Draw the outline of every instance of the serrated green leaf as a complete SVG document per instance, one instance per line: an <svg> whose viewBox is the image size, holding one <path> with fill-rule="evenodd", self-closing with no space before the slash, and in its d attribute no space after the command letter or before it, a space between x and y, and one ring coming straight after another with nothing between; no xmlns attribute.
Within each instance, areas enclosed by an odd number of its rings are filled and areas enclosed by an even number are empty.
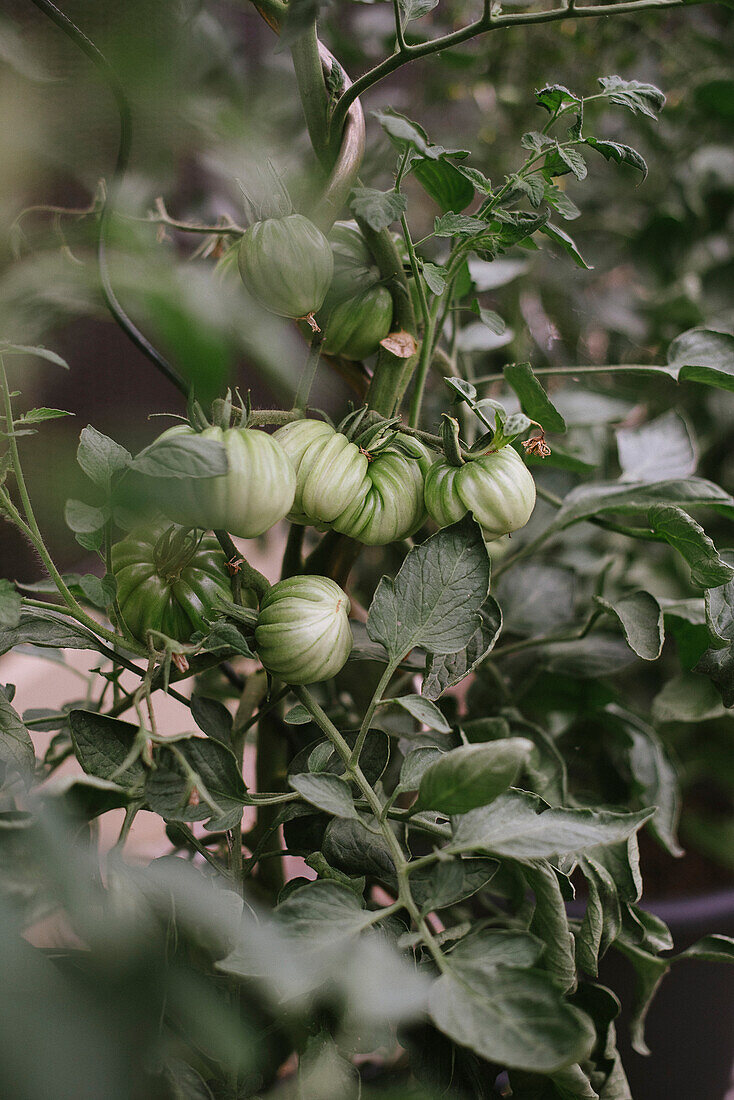
<svg viewBox="0 0 734 1100"><path fill-rule="evenodd" d="M405 710L422 725L426 725L430 729L443 733L451 733L451 727L446 718L434 703L423 696L415 694L402 696L386 700L382 703L398 706Z"/></svg>
<svg viewBox="0 0 734 1100"><path fill-rule="evenodd" d="M126 449L88 424L81 432L77 455L78 464L92 482L108 492L113 476L128 467L132 461L132 456Z"/></svg>
<svg viewBox="0 0 734 1100"><path fill-rule="evenodd" d="M648 517L651 528L665 539L687 562L691 569L691 579L694 584L704 588L721 585L727 588L727 583L734 575L734 565L724 560L703 528L682 509L672 505L659 505L649 510Z"/></svg>
<svg viewBox="0 0 734 1100"><path fill-rule="evenodd" d="M422 687L422 693L425 697L434 701L451 687L459 683L476 668L492 649L502 629L502 612L494 597L489 595L479 612L481 624L466 646L454 653L449 654L429 655Z"/></svg>
<svg viewBox="0 0 734 1100"><path fill-rule="evenodd" d="M480 318L481 322L495 334L500 335L504 334L507 328L506 323L496 312L486 309L480 306L479 302L475 299L472 303L471 307L472 311Z"/></svg>
<svg viewBox="0 0 734 1100"><path fill-rule="evenodd" d="M112 605L116 596L116 581L114 575L106 574L102 579L92 574L87 574L79 578L79 585L84 597L89 602L96 607L104 609Z"/></svg>
<svg viewBox="0 0 734 1100"><path fill-rule="evenodd" d="M478 851L519 860L551 859L569 855L578 855L590 849L620 843L636 832L652 815L653 809L633 813L549 808L536 796L520 791L510 791L496 799L492 804L463 815L457 820L449 849L455 852Z"/></svg>
<svg viewBox="0 0 734 1100"><path fill-rule="evenodd" d="M581 212L579 208L562 189L551 180L544 180L544 196L547 203L551 206L566 220L574 220L580 216Z"/></svg>
<svg viewBox="0 0 734 1100"><path fill-rule="evenodd" d="M703 328L694 328L680 335L669 346L667 355L668 365L671 375L681 381L693 381L734 392L734 335Z"/></svg>
<svg viewBox="0 0 734 1100"><path fill-rule="evenodd" d="M66 502L65 511L65 521L68 527L77 534L86 535L92 535L99 531L103 528L107 518L104 510L74 499L70 499Z"/></svg>
<svg viewBox="0 0 734 1100"><path fill-rule="evenodd" d="M571 491L566 497L549 530L561 530L571 524L594 515L610 512L628 512L634 514L646 514L651 507L668 504L683 506L708 506L729 516L734 516L734 499L719 486L700 477L630 486L616 482L605 482L582 485Z"/></svg>
<svg viewBox="0 0 734 1100"><path fill-rule="evenodd" d="M158 439L140 452L130 463L130 469L150 477L183 479L188 478L208 478L226 474L228 469L227 455L224 447L220 442L197 435L181 435Z"/></svg>
<svg viewBox="0 0 734 1100"><path fill-rule="evenodd" d="M327 813L340 818L356 818L357 815L348 784L337 776L325 773L317 774L303 773L289 777L290 786L296 791L310 804Z"/></svg>
<svg viewBox="0 0 734 1100"><path fill-rule="evenodd" d="M509 738L505 740L481 744L463 745L446 753L429 767L422 777L415 809L434 809L446 815L463 814L480 806L486 806L511 786L533 750L532 742L523 738Z"/></svg>
<svg viewBox="0 0 734 1100"><path fill-rule="evenodd" d="M26 778L32 773L35 765L35 755L32 741L29 733L19 716L12 706L2 688L0 686L0 761L4 766Z"/></svg>
<svg viewBox="0 0 734 1100"><path fill-rule="evenodd" d="M612 102L628 109L635 114L642 114L656 120L666 101L665 95L654 85L633 80L625 80L617 75L599 78L599 83L603 90L604 95Z"/></svg>
<svg viewBox="0 0 734 1100"><path fill-rule="evenodd" d="M131 793L139 793L142 789L146 774L146 770L138 755L132 755L138 735L138 727L120 720L85 710L72 710L68 716L76 757L86 773L114 783Z"/></svg>
<svg viewBox="0 0 734 1100"><path fill-rule="evenodd" d="M442 749L431 747L421 747L407 753L401 766L398 786L401 791L413 791L417 790L424 772L444 754Z"/></svg>
<svg viewBox="0 0 734 1100"><path fill-rule="evenodd" d="M19 645L30 645L63 649L99 650L100 642L90 630L71 620L63 614L39 609L24 607L18 624L12 628L0 628L0 655Z"/></svg>
<svg viewBox="0 0 734 1100"><path fill-rule="evenodd" d="M400 0L400 7L405 23L422 17L437 7L439 0Z"/></svg>
<svg viewBox="0 0 734 1100"><path fill-rule="evenodd" d="M20 622L22 609L22 597L15 589L14 585L9 580L2 578L0 582L0 630L8 630L16 628Z"/></svg>
<svg viewBox="0 0 734 1100"><path fill-rule="evenodd" d="M606 160L615 162L619 164L626 164L641 172L642 176L642 183L647 178L648 168L644 159L636 150L629 146L608 140L601 140L590 136L585 139L587 145L599 152Z"/></svg>
<svg viewBox="0 0 734 1100"><path fill-rule="evenodd" d="M580 103L580 99L566 87L564 85L554 84L535 91L536 99L540 106L544 107L550 114L554 114L562 107L566 107Z"/></svg>
<svg viewBox="0 0 734 1100"><path fill-rule="evenodd" d="M718 557L723 566L733 570L732 574L722 583L713 582L717 586L708 588L705 594L705 605L706 624L713 638L724 644L734 645L734 551L725 551ZM709 584L712 583L712 575L716 573L715 569L708 574Z"/></svg>
<svg viewBox="0 0 734 1100"><path fill-rule="evenodd" d="M376 110L372 112L382 128L394 144L401 149L405 149L406 146L425 156L429 153L430 145L427 133L421 126L400 113L390 108L383 110Z"/></svg>
<svg viewBox="0 0 734 1100"><path fill-rule="evenodd" d="M297 704L284 715L283 721L287 724L292 725L301 725L310 723L313 719L311 714L303 704Z"/></svg>
<svg viewBox="0 0 734 1100"><path fill-rule="evenodd" d="M73 416L76 414L63 410L44 407L30 409L18 419L18 424L28 424L41 423L48 420L62 418L68 416Z"/></svg>
<svg viewBox="0 0 734 1100"><path fill-rule="evenodd" d="M489 223L480 218L462 214L449 212L435 219L434 228L434 235L438 237L473 237L486 232L489 227Z"/></svg>
<svg viewBox="0 0 734 1100"><path fill-rule="evenodd" d="M586 270L592 270L591 265L588 265L581 255L573 239L563 230L549 223L546 224L539 227L538 231L559 245L573 260L576 265Z"/></svg>
<svg viewBox="0 0 734 1100"><path fill-rule="evenodd" d="M352 190L350 198L350 208L355 215L365 221L373 230L378 231L386 228L393 222L397 220L407 207L407 201L404 195L392 191L384 192L375 189L359 187Z"/></svg>
<svg viewBox="0 0 734 1100"><path fill-rule="evenodd" d="M656 599L648 592L639 590L624 595L613 600L595 597L595 601L619 621L630 648L645 661L654 661L660 656L664 640L663 613Z"/></svg>
<svg viewBox="0 0 734 1100"><path fill-rule="evenodd" d="M566 1003L548 975L532 970L499 967L488 976L479 969L457 962L433 984L429 1005L430 1016L437 1027L456 1042L494 1063L512 1068L519 1068L549 1073L586 1058L595 1041L595 1032L587 1017Z"/></svg>
<svg viewBox="0 0 734 1100"><path fill-rule="evenodd" d="M438 265L432 263L424 262L421 268L423 276L429 288L434 295L440 296L445 290L447 285L446 280L446 269Z"/></svg>
<svg viewBox="0 0 734 1100"><path fill-rule="evenodd" d="M444 213L450 212L459 213L472 203L474 196L474 186L467 177L459 168L444 157L436 159L425 158L417 161L413 167L413 174L425 191L437 204Z"/></svg>
<svg viewBox="0 0 734 1100"><path fill-rule="evenodd" d="M220 741L192 736L176 740L175 747L161 746L158 751L157 768L148 772L145 785L145 796L150 809L168 821L204 821L207 829L218 831L237 828L242 817L243 808L248 802L244 782L234 753Z"/></svg>
<svg viewBox="0 0 734 1100"><path fill-rule="evenodd" d="M458 523L443 529L409 552L395 580L385 577L381 579L370 607L367 627L370 638L384 645L391 659L396 662L415 647L420 646L433 654L452 654L468 645L481 623L479 612L487 597L489 582L489 560L479 527L471 518L466 517Z"/></svg>
<svg viewBox="0 0 734 1100"><path fill-rule="evenodd" d="M233 721L229 711L220 701L197 694L191 696L190 707L192 716L197 725L207 736L215 739L227 746L231 745Z"/></svg>
<svg viewBox="0 0 734 1100"><path fill-rule="evenodd" d="M523 410L528 416L540 423L546 431L563 433L567 430L565 420L552 403L541 384L535 376L529 363L513 363L505 366L504 371L505 378L516 394Z"/></svg>

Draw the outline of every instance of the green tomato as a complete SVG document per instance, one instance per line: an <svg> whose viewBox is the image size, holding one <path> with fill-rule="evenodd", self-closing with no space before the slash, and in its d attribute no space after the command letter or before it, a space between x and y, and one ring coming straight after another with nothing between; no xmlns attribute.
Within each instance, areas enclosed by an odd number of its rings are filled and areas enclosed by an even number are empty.
<svg viewBox="0 0 734 1100"><path fill-rule="evenodd" d="M321 307L331 282L333 273L333 258L327 237L308 219L298 213L282 218L273 218L255 223L246 230L239 246L238 261L241 278L251 295L268 310L279 315L292 318L307 318Z"/></svg>
<svg viewBox="0 0 734 1100"><path fill-rule="evenodd" d="M328 297L324 309L326 316L322 348L326 354L338 356L351 360L362 360L376 353L382 340L389 334L392 325L393 303L391 294L385 287L377 283L359 294L342 300L327 312L329 305Z"/></svg>
<svg viewBox="0 0 734 1100"><path fill-rule="evenodd" d="M536 495L534 480L518 453L509 445L495 452L467 462L461 466L453 466L445 461L436 462L428 472L425 483L425 504L430 517L441 527L457 522L468 512L472 513L482 528L485 539L490 541L523 527L527 523L534 508Z"/></svg>
<svg viewBox="0 0 734 1100"><path fill-rule="evenodd" d="M387 447L370 458L345 436L321 421L299 420L278 429L275 436L290 458L296 471L296 491L291 521L329 527L366 544L382 545L407 537L420 527L426 516L423 495L424 479L431 461L428 452L417 440L403 435L399 441L408 454L394 446Z"/></svg>
<svg viewBox="0 0 734 1100"><path fill-rule="evenodd" d="M336 221L329 234L329 242L334 254L335 274L339 273L341 269L352 268L371 269L374 265L374 260L356 221Z"/></svg>
<svg viewBox="0 0 734 1100"><path fill-rule="evenodd" d="M185 526L226 531L241 538L253 538L263 533L285 516L293 505L296 482L294 469L288 457L274 437L261 430L210 427L201 433L202 438L214 440L225 447L229 468L227 473L211 478L160 479L160 507L171 520ZM177 425L164 433L160 438L198 434L188 425Z"/></svg>
<svg viewBox="0 0 734 1100"><path fill-rule="evenodd" d="M348 596L333 580L319 576L296 576L276 583L263 598L255 632L255 644L263 666L274 675L290 684L308 684L330 679L338 673L345 663L354 644L348 617L351 606Z"/></svg>
<svg viewBox="0 0 734 1100"><path fill-rule="evenodd" d="M198 538L189 531L173 527L166 529L159 526L134 532L112 547L112 569L117 585L117 604L123 624L133 637L145 644L148 631L155 630L180 642L188 642L194 632L207 630L206 618L212 615L222 599L232 600L232 591L225 557L213 535ZM246 590L244 595L249 606L256 606L254 594Z"/></svg>

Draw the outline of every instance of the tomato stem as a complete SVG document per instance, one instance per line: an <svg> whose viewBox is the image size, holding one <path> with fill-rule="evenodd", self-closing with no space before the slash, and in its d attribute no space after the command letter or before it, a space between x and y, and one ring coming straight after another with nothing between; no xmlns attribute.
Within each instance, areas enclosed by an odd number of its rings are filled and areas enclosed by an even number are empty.
<svg viewBox="0 0 734 1100"><path fill-rule="evenodd" d="M295 394L293 411L306 412L311 391L316 375L319 363L324 334L316 328L313 332L310 342L308 356Z"/></svg>

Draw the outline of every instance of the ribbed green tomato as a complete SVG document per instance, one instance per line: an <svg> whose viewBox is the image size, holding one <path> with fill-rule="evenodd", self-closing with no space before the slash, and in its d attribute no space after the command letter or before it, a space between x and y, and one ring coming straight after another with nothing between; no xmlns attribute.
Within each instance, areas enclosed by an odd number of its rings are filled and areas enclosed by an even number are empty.
<svg viewBox="0 0 734 1100"><path fill-rule="evenodd" d="M430 517L441 527L457 522L468 512L472 513L483 529L484 537L489 541L521 528L527 523L534 508L536 495L534 479L518 454L509 444L495 452L467 462L461 466L453 466L445 461L436 462L427 473L425 484L425 504Z"/></svg>
<svg viewBox="0 0 734 1100"><path fill-rule="evenodd" d="M327 312L329 304L328 297L324 307L326 315L322 348L326 354L337 355L350 360L359 360L367 358L378 351L380 343L390 332L393 314L393 303L391 294L385 287L377 283L359 294L341 301Z"/></svg>
<svg viewBox="0 0 734 1100"><path fill-rule="evenodd" d="M213 535L199 538L184 529L157 527L133 532L112 547L112 569L117 585L117 602L124 625L133 637L145 644L147 631L154 630L181 642L187 642L195 631L207 631L206 621L222 599L231 600L232 594L226 559ZM256 606L254 595L248 591L243 593L249 606Z"/></svg>
<svg viewBox="0 0 734 1100"><path fill-rule="evenodd" d="M332 288L343 298L350 297L379 281L379 272L360 230L355 222L336 222L328 237L334 259L334 274Z"/></svg>
<svg viewBox="0 0 734 1100"><path fill-rule="evenodd" d="M183 525L203 529L224 530L237 537L250 538L260 535L285 516L293 505L296 482L294 469L283 449L273 436L261 430L209 427L201 433L202 438L217 441L225 447L229 468L227 473L211 478L160 479L160 507L171 520ZM178 425L164 432L160 439L196 433L190 425Z"/></svg>
<svg viewBox="0 0 734 1100"><path fill-rule="evenodd" d="M348 617L351 606L348 596L333 580L319 576L296 576L276 583L263 598L255 632L256 649L264 667L289 684L308 684L330 679L338 673L345 663L354 644Z"/></svg>
<svg viewBox="0 0 734 1100"><path fill-rule="evenodd" d="M299 214L292 214L285 217L267 219L253 224L244 233L239 247L238 260L241 278L251 295L267 309L279 315L292 318L306 318L321 307L332 279L333 271L333 257L327 238L309 219Z"/></svg>
<svg viewBox="0 0 734 1100"><path fill-rule="evenodd" d="M409 456L392 446L380 451L371 459L345 436L321 421L299 420L278 429L275 436L290 458L296 471L296 491L291 521L327 526L369 545L382 545L407 537L420 527L426 516L423 495L424 479L431 460L427 450L416 440L406 436L401 437L401 445L409 451Z"/></svg>

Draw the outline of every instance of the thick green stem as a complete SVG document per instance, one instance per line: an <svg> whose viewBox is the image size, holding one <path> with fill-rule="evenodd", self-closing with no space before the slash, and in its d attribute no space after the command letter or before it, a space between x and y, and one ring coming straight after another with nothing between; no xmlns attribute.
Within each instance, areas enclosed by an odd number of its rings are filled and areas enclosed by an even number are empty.
<svg viewBox="0 0 734 1100"><path fill-rule="evenodd" d="M305 414L320 360L321 351L324 335L322 331L318 330L313 332L310 343L308 357L298 384L294 400L294 410Z"/></svg>
<svg viewBox="0 0 734 1100"><path fill-rule="evenodd" d="M311 144L319 161L326 170L330 169L332 159L329 153L328 98L316 30L315 19L290 47L299 92Z"/></svg>
<svg viewBox="0 0 734 1100"><path fill-rule="evenodd" d="M421 410L425 387L433 353L433 346L436 333L437 314L440 304L440 299L435 299L431 308L424 331L416 373L414 388L411 398L409 413L409 423L411 427L417 427L420 420Z"/></svg>
<svg viewBox="0 0 734 1100"><path fill-rule="evenodd" d="M396 667L393 663L389 663L382 674L369 705L365 713L354 747L350 756L350 762L351 766L357 766L376 710L393 675Z"/></svg>
<svg viewBox="0 0 734 1100"><path fill-rule="evenodd" d="M263 713L257 724L256 782L259 790L278 792L284 788L289 760L288 747L281 720L275 707L268 714ZM256 843L262 837L264 852L274 852L282 848L279 832L273 826L279 810L277 804L267 803L257 808L257 824L252 838ZM258 868L258 881L274 901L284 882L282 860L271 859Z"/></svg>

